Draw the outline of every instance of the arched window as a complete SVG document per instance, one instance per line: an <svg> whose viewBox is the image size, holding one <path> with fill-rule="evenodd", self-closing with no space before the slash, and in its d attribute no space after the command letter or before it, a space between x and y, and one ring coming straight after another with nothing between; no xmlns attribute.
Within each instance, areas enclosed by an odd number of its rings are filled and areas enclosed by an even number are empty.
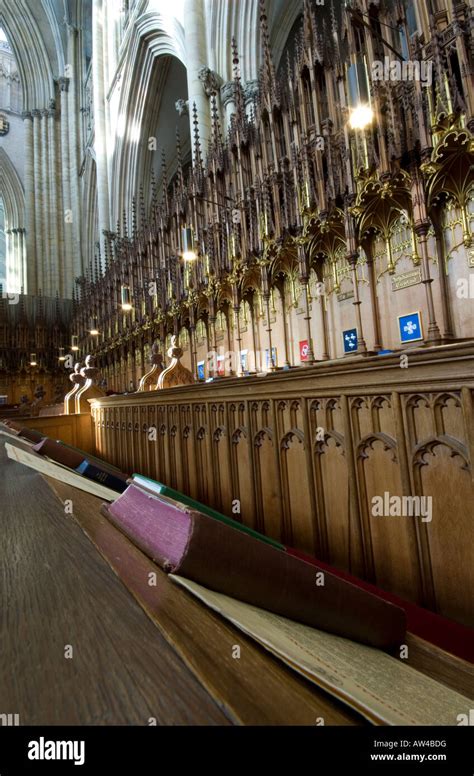
<svg viewBox="0 0 474 776"><path fill-rule="evenodd" d="M19 293L22 289L26 292L25 199L22 178L24 162L23 145L24 127L21 113L23 102L22 86L17 65L11 48L2 29L0 27L0 283L4 292Z"/></svg>
<svg viewBox="0 0 474 776"><path fill-rule="evenodd" d="M6 274L6 246L5 223L5 210L3 200L0 196L0 282L3 291L7 291Z"/></svg>

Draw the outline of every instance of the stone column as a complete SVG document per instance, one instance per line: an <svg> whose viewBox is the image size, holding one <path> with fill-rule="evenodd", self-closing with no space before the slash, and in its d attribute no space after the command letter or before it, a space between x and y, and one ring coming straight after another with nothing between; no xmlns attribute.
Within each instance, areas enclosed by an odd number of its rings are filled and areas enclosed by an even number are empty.
<svg viewBox="0 0 474 776"><path fill-rule="evenodd" d="M40 112L42 116L41 123L41 140L42 148L41 171L42 195L43 205L42 210L43 216L42 220L43 224L43 230L40 236L43 242L44 248L44 287L43 291L45 295L52 295L52 261L51 250L50 217L49 188L50 182L49 157L48 136L48 111L44 110Z"/></svg>
<svg viewBox="0 0 474 776"><path fill-rule="evenodd" d="M244 87L244 94L246 112L250 120L251 109L254 104L258 94L259 88L259 84L258 80L251 80L247 81Z"/></svg>
<svg viewBox="0 0 474 776"><path fill-rule="evenodd" d="M199 75L202 68L207 66L206 23L205 15L204 0L185 0L184 9L184 23L187 64L188 93L190 110L191 138L193 134L193 114L192 105L196 104L199 126L201 146L206 152L211 134L211 122L209 102Z"/></svg>
<svg viewBox="0 0 474 776"><path fill-rule="evenodd" d="M68 34L68 63L71 68L71 76L69 80L69 88L67 93L68 115L68 138L70 146L69 153L69 168L71 196L73 252L73 276L79 276L83 273L81 243L81 203L79 185L79 147L78 122L82 121L79 107L78 92L80 85L77 50L77 29L69 24L67 28Z"/></svg>
<svg viewBox="0 0 474 776"><path fill-rule="evenodd" d="M24 227L19 230L20 236L20 251L21 273L21 286L24 292L27 290L27 267L26 238L26 231Z"/></svg>
<svg viewBox="0 0 474 776"><path fill-rule="evenodd" d="M26 268L25 291L31 294L37 293L37 262L35 242L35 204L34 181L34 163L33 140L33 115L29 112L24 112L23 114L25 133L25 165L24 169L25 181L25 215L26 237Z"/></svg>
<svg viewBox="0 0 474 776"><path fill-rule="evenodd" d="M102 257L105 256L105 247L103 230L110 231L109 196L107 161L106 130L104 69L104 32L102 24L102 18L105 11L103 0L93 0L92 28L93 46L93 98L95 139L94 143L96 155L98 212L100 249Z"/></svg>
<svg viewBox="0 0 474 776"><path fill-rule="evenodd" d="M59 78L60 91L61 151L61 163L62 175L61 179L62 187L62 205L60 208L59 219L61 222L61 232L64 242L64 252L61 258L64 265L65 291L67 297L70 295L74 276L73 261L73 234L72 223L65 220L65 210L72 210L72 206L70 174L71 169L69 155L70 150L69 145L68 118L68 96L69 78Z"/></svg>
<svg viewBox="0 0 474 776"><path fill-rule="evenodd" d="M43 222L42 211L43 197L41 185L42 176L41 167L41 114L39 110L33 110L33 127L34 181L35 218L34 220L36 255L37 277L37 293L40 289L44 294L44 289L45 285L43 273L43 265L44 261L42 236L43 230Z"/></svg>
<svg viewBox="0 0 474 776"><path fill-rule="evenodd" d="M54 295L57 290L60 296L66 296L66 291L64 281L64 246L62 240L62 220L58 195L57 177L58 173L56 139L56 118L55 109L51 108L48 114L49 134L49 156L50 178L50 216L51 252L52 274L52 291Z"/></svg>
<svg viewBox="0 0 474 776"><path fill-rule="evenodd" d="M230 127L231 117L235 110L235 99L234 101L235 92L234 81L230 81L223 84L220 89L221 103L223 108L224 120L224 126L226 131Z"/></svg>

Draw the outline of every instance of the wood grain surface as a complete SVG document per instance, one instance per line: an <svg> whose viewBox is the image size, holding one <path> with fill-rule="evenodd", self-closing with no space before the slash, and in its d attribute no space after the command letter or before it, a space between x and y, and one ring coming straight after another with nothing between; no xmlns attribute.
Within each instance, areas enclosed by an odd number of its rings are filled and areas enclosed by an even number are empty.
<svg viewBox="0 0 474 776"><path fill-rule="evenodd" d="M1 560L0 671L0 713L19 714L21 725L148 724L151 717L159 724L229 724L229 720L129 594L86 537L72 517L65 514L64 508L40 474L7 459L3 439L0 443L0 556ZM65 657L67 644L72 647L72 660ZM79 492L69 487L69 497Z"/></svg>

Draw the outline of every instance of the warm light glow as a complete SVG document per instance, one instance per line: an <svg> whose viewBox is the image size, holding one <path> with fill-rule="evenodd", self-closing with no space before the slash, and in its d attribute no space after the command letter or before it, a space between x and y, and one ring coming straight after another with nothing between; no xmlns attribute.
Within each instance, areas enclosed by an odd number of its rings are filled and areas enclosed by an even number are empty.
<svg viewBox="0 0 474 776"><path fill-rule="evenodd" d="M349 122L352 129L364 130L369 124L371 124L374 118L374 113L372 109L369 105L363 105L361 104L351 111Z"/></svg>
<svg viewBox="0 0 474 776"><path fill-rule="evenodd" d="M132 309L130 290L128 286L122 284L121 289L121 308L123 312L130 312Z"/></svg>
<svg viewBox="0 0 474 776"><path fill-rule="evenodd" d="M59 361L65 361L66 357L64 353L64 349L65 348L61 347L59 349Z"/></svg>
<svg viewBox="0 0 474 776"><path fill-rule="evenodd" d="M37 366L36 355L35 353L31 353L30 356L30 366Z"/></svg>
<svg viewBox="0 0 474 776"><path fill-rule="evenodd" d="M89 332L91 336L98 336L99 334L98 328L97 317L94 316L91 320L90 328Z"/></svg>
<svg viewBox="0 0 474 776"><path fill-rule="evenodd" d="M71 338L71 351L76 352L79 350L78 341L78 335L72 335Z"/></svg>
<svg viewBox="0 0 474 776"><path fill-rule="evenodd" d="M194 246L194 242L193 231L191 227L185 227L181 230L182 236L182 256L184 261L193 261L197 259L197 253Z"/></svg>

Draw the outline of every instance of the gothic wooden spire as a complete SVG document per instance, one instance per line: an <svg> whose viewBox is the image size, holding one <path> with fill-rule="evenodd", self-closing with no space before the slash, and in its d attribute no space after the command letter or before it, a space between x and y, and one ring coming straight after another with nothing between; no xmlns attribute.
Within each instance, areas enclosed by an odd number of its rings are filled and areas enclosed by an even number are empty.
<svg viewBox="0 0 474 776"><path fill-rule="evenodd" d="M246 125L246 117L244 96L241 82L239 53L238 52L236 40L234 36L232 39L233 73L234 88L235 114L235 120L240 129Z"/></svg>
<svg viewBox="0 0 474 776"><path fill-rule="evenodd" d="M271 108L274 105L279 105L279 87L277 82L275 70L271 53L267 14L265 0L259 0L260 4L260 24L262 53L261 86L264 97L269 101Z"/></svg>

